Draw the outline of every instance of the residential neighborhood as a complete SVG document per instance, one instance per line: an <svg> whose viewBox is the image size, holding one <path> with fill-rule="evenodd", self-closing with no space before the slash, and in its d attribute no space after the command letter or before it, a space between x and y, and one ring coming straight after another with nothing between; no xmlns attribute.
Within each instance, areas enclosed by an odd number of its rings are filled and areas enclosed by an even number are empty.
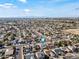
<svg viewBox="0 0 79 59"><path fill-rule="evenodd" d="M0 59L79 59L79 30L78 32L79 28L79 18L0 18Z"/></svg>

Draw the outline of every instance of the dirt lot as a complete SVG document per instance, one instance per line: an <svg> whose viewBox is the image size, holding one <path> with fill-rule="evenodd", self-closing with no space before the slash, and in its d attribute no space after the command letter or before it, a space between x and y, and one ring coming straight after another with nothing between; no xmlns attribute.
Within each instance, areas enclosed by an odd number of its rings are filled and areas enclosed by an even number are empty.
<svg viewBox="0 0 79 59"><path fill-rule="evenodd" d="M77 34L79 35L79 29L69 29L67 30L63 30L64 34L65 33Z"/></svg>

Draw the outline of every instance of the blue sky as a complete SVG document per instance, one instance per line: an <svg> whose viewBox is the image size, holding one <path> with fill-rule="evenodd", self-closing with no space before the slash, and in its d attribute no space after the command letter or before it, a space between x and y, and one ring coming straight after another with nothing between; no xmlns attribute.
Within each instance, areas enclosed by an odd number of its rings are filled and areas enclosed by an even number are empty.
<svg viewBox="0 0 79 59"><path fill-rule="evenodd" d="M34 16L41 17L78 17L79 15L79 0L0 0L0 17L36 17Z"/></svg>

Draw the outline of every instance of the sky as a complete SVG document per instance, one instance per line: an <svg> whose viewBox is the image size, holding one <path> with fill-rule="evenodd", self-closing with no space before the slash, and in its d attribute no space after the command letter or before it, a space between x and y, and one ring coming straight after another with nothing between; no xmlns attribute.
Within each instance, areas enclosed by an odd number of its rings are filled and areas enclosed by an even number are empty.
<svg viewBox="0 0 79 59"><path fill-rule="evenodd" d="M0 17L79 17L79 0L0 0Z"/></svg>

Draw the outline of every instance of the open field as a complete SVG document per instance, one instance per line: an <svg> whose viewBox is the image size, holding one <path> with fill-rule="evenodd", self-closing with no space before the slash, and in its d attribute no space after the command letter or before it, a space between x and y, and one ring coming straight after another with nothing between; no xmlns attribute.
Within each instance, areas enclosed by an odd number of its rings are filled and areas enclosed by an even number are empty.
<svg viewBox="0 0 79 59"><path fill-rule="evenodd" d="M79 29L69 29L67 30L63 30L64 33L68 33L75 34L79 35Z"/></svg>

